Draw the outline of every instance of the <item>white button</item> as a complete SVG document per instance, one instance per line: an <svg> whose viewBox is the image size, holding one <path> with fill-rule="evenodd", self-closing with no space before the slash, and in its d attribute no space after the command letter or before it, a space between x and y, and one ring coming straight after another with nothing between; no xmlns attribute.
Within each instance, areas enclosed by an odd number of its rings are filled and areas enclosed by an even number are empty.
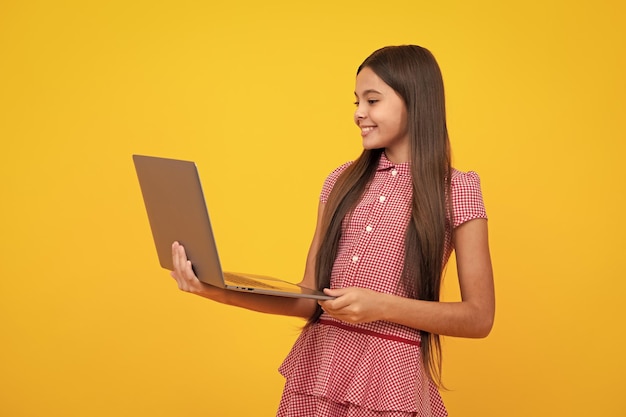
<svg viewBox="0 0 626 417"><path fill-rule="evenodd" d="M386 197L384 196L380 196L379 199L380 202L384 202L386 199Z"/></svg>
<svg viewBox="0 0 626 417"><path fill-rule="evenodd" d="M355 256L352 257L352 260L355 264L359 259L359 257L355 255Z"/></svg>
<svg viewBox="0 0 626 417"><path fill-rule="evenodd" d="M372 226L367 225L369 226L366 227L366 231L368 232L371 232L373 230Z"/></svg>
<svg viewBox="0 0 626 417"><path fill-rule="evenodd" d="M391 171L392 176L396 176L397 174L397 169L396 171L395 169Z"/></svg>

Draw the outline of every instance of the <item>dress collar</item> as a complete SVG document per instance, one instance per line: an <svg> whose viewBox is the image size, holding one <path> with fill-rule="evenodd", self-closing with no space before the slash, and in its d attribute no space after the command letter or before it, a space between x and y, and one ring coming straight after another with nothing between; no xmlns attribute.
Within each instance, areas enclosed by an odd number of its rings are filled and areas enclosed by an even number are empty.
<svg viewBox="0 0 626 417"><path fill-rule="evenodd" d="M399 164L395 164L390 161L386 156L384 152L383 152L380 157L378 166L376 171L382 171L394 169L398 171L398 174L402 175L406 175L411 176L410 166L410 162L407 162Z"/></svg>

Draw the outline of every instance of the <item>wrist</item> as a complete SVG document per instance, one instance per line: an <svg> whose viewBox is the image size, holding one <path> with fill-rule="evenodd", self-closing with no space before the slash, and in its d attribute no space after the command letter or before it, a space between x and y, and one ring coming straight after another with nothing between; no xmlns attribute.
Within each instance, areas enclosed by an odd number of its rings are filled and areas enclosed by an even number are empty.
<svg viewBox="0 0 626 417"><path fill-rule="evenodd" d="M199 285L196 289L195 294L205 298L211 299L215 299L217 292L218 288L204 283L199 283Z"/></svg>
<svg viewBox="0 0 626 417"><path fill-rule="evenodd" d="M381 320L386 321L392 321L393 301L394 296L390 294L384 293L380 293L381 295L379 300L380 314Z"/></svg>

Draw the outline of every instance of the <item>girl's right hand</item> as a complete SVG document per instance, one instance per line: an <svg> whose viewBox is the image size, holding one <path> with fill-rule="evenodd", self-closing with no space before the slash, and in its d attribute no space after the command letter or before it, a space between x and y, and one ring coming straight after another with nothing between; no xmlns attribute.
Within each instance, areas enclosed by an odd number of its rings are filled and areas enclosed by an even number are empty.
<svg viewBox="0 0 626 417"><path fill-rule="evenodd" d="M201 282L197 277L193 271L191 261L188 260L184 247L177 242L172 243L172 254L174 269L171 273L171 275L176 281L180 290L196 294L206 294L210 289L209 285Z"/></svg>
<svg viewBox="0 0 626 417"><path fill-rule="evenodd" d="M184 247L175 241L172 245L172 254L174 270L170 274L176 281L180 290L194 294L224 304L245 308L250 310L268 313L302 317L307 318L311 316L315 310L315 300L309 299L300 299L284 297L276 297L267 295L233 291L203 283L197 278L187 257Z"/></svg>

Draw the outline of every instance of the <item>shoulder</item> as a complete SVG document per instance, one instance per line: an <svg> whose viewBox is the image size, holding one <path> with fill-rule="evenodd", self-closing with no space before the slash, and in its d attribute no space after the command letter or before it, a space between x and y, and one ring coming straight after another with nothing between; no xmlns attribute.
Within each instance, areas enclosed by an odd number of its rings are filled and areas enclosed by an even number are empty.
<svg viewBox="0 0 626 417"><path fill-rule="evenodd" d="M452 170L451 185L453 192L457 191L458 192L477 190L480 191L480 178L478 174L473 171L464 172L453 168Z"/></svg>
<svg viewBox="0 0 626 417"><path fill-rule="evenodd" d="M347 168L353 163L353 161L349 161L334 169L325 179L320 198L322 202L326 202L330 193L332 190L336 182L339 177L345 170Z"/></svg>
<svg viewBox="0 0 626 417"><path fill-rule="evenodd" d="M451 192L454 222L454 227L458 227L459 225L476 218L487 218L482 194L480 177L476 172L472 171L464 172L453 169L451 180Z"/></svg>

